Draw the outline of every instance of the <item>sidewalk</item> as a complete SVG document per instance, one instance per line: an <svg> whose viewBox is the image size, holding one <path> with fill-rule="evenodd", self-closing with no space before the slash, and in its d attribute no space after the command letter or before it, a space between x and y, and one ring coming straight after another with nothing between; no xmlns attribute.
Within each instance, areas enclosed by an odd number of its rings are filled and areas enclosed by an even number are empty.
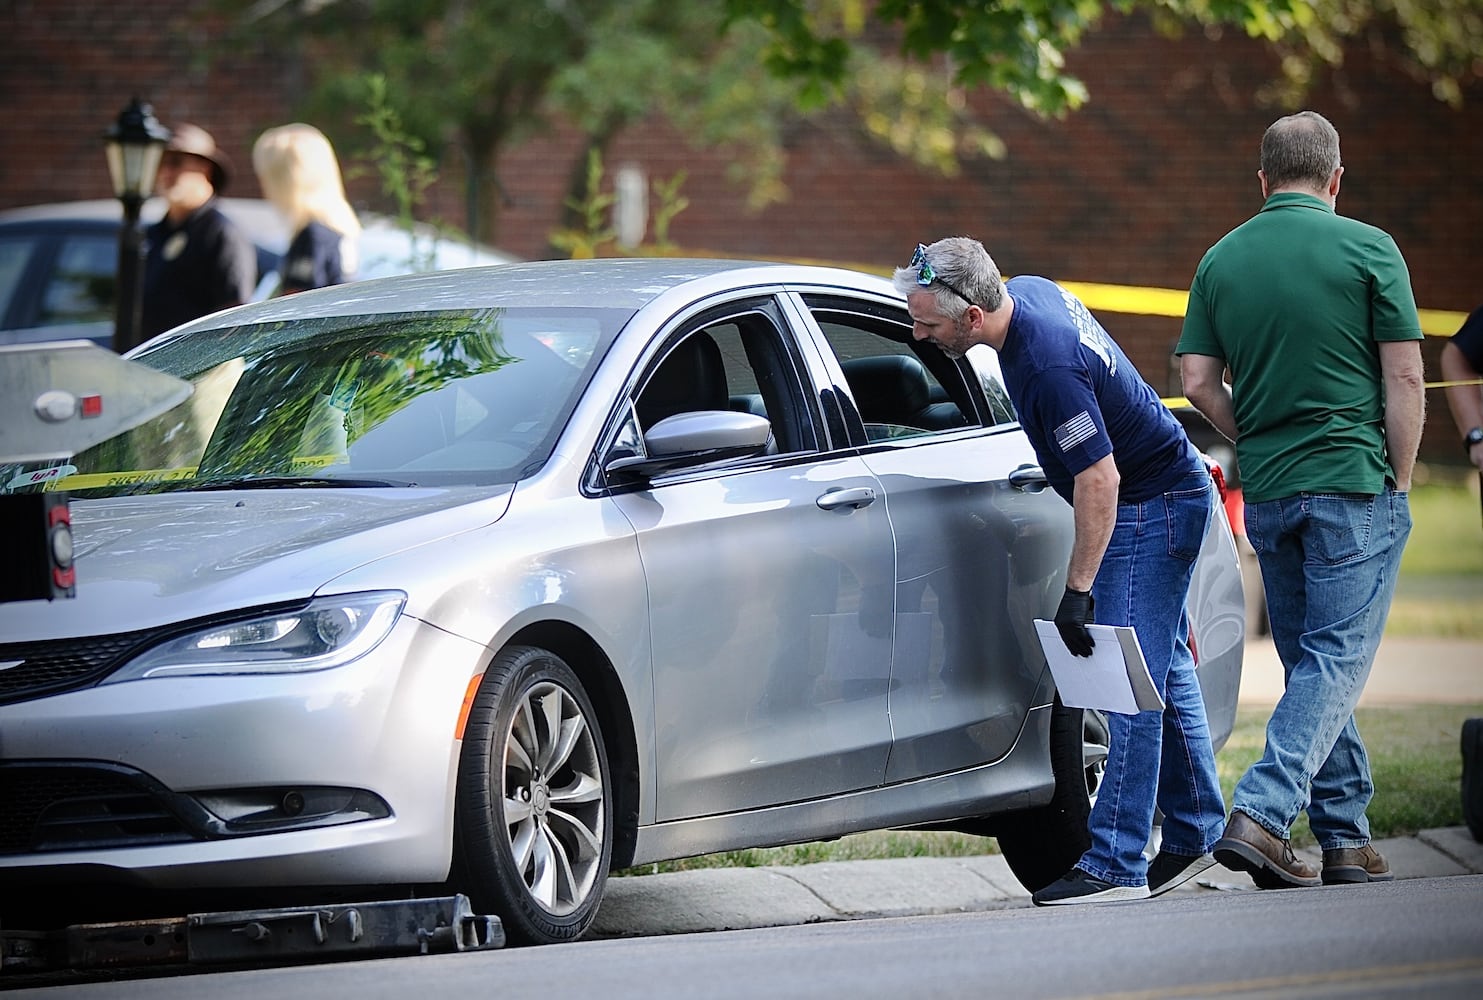
<svg viewBox="0 0 1483 1000"><path fill-rule="evenodd" d="M910 858L757 868L723 868L609 879L605 899L588 937L624 937L807 924L828 921L996 910L1031 906L1030 895L1015 879L1001 855L961 858ZM1419 878L1483 873L1483 844L1473 841L1465 826L1425 831L1414 837L1375 841L1398 878ZM1257 891L1249 876L1217 865L1167 896ZM1320 852L1306 849L1298 853L1321 865Z"/></svg>
<svg viewBox="0 0 1483 1000"><path fill-rule="evenodd" d="M1361 706L1462 703L1483 705L1483 642L1476 640L1408 637L1388 637L1383 639L1360 701ZM1270 636L1247 635L1239 697L1241 705L1274 705L1283 691L1283 670Z"/></svg>
<svg viewBox="0 0 1483 1000"><path fill-rule="evenodd" d="M1030 899L999 854L962 858L909 858L756 868L723 868L611 879L589 938L620 937L795 925L828 921L995 910L1031 906ZM1383 641L1361 704L1483 703L1483 642L1401 638ZM1416 836L1375 841L1398 879L1483 874L1483 845L1473 840L1465 826L1423 831ZM1247 641L1240 697L1242 704L1274 704L1282 691L1282 670L1270 638L1251 636ZM1249 876L1218 865L1168 895L1257 891ZM1310 847L1297 853L1321 865L1319 850Z"/></svg>

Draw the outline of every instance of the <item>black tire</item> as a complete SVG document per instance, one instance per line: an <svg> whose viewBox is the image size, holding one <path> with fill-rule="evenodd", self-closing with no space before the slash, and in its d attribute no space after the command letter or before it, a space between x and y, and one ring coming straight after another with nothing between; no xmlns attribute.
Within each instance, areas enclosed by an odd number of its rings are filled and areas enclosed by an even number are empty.
<svg viewBox="0 0 1483 1000"><path fill-rule="evenodd" d="M1105 767L1108 739L1105 719L1097 712L1063 707L1058 698L1053 706L1050 736L1050 755L1056 785L1051 803L1005 819L997 837L999 848L1014 875L1029 892L1036 892L1067 873L1090 846L1088 819Z"/></svg>
<svg viewBox="0 0 1483 1000"><path fill-rule="evenodd" d="M594 710L578 678L559 656L540 648L520 646L501 651L487 669L470 710L459 764L455 823L455 885L470 896L477 911L498 914L511 944L544 944L575 940L591 925L603 895L614 839L608 760Z"/></svg>
<svg viewBox="0 0 1483 1000"><path fill-rule="evenodd" d="M1464 720L1461 730L1461 754L1462 758L1461 797L1464 821L1474 840L1483 843L1483 716Z"/></svg>

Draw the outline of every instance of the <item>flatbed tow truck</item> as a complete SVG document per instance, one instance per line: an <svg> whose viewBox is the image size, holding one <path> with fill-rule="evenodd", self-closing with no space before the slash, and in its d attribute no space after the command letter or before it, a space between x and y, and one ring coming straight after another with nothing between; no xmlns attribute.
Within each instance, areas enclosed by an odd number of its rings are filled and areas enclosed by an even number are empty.
<svg viewBox="0 0 1483 1000"><path fill-rule="evenodd" d="M193 913L184 917L75 924L46 931L13 930L0 926L0 990L18 975L63 971L84 972L177 966L218 967L489 950L503 947L507 941L498 916L474 914L465 895L250 910Z"/></svg>
<svg viewBox="0 0 1483 1000"><path fill-rule="evenodd" d="M299 962L496 949L507 942L498 916L474 914L466 895L451 896L191 913L178 917L68 924L44 930L17 930L0 923L0 990L31 974L155 968ZM169 409L190 395L192 386L84 341L0 347L0 463L66 458ZM65 494L0 495L0 526L18 551L0 585L0 600L65 599L74 593L70 523ZM13 905L25 888L0 883L0 895Z"/></svg>

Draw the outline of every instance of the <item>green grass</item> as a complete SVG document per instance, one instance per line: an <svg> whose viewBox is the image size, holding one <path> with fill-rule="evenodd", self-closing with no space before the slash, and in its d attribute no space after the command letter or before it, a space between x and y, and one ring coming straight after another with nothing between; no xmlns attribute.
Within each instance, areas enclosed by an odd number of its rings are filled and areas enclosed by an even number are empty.
<svg viewBox="0 0 1483 1000"><path fill-rule="evenodd" d="M715 868L787 866L836 861L850 861L913 857L966 857L998 852L994 839L948 832L925 832L885 830L851 835L830 841L771 848L758 848L726 852L638 867L621 873L625 875L638 875Z"/></svg>
<svg viewBox="0 0 1483 1000"><path fill-rule="evenodd" d="M1387 634L1398 635L1483 639L1483 547L1483 521L1476 477L1434 473L1429 483L1415 487L1410 497L1413 529L1404 553L1401 572L1386 628Z"/></svg>
<svg viewBox="0 0 1483 1000"><path fill-rule="evenodd" d="M1417 830L1462 825L1460 732L1463 720L1483 715L1483 704L1453 704L1363 708L1356 710L1356 722L1368 752L1376 791L1368 812L1372 835L1376 839L1414 834ZM1237 779L1261 755L1269 710L1265 707L1239 708L1233 733L1216 758L1223 791L1228 802ZM1300 846L1314 843L1305 814L1293 825L1292 842Z"/></svg>

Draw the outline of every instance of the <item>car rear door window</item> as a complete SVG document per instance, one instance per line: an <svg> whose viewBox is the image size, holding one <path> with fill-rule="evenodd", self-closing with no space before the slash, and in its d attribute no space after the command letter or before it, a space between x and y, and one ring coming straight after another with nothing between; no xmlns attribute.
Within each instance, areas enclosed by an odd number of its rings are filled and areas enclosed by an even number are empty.
<svg viewBox="0 0 1483 1000"><path fill-rule="evenodd" d="M872 441L931 436L1013 420L1007 405L994 405L994 393L976 368L971 383L963 367L936 349L920 345L912 339L910 318L904 309L873 303L851 303L835 297L804 295L803 300L837 360L866 431L867 438ZM973 382L990 397L986 400L973 391Z"/></svg>

